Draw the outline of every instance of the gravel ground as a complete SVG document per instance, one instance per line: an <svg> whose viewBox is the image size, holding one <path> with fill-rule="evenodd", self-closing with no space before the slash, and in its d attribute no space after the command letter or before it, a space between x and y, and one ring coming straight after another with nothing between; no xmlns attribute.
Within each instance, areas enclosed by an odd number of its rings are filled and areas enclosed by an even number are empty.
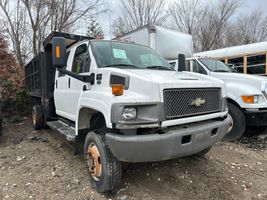
<svg viewBox="0 0 267 200"><path fill-rule="evenodd" d="M73 146L66 141L63 137L54 132L49 129L38 131L33 130L29 120L25 120L23 123L5 126L3 135L0 142L0 199L35 199L39 200L46 199L76 199L83 200L88 199L92 200L107 199L125 200L136 199L191 199L195 200L206 199L267 199L267 135L265 129L249 129L244 137L234 143L229 143L221 142L215 145L209 153L204 157L190 157L162 162L141 164L125 164L121 186L115 192L104 195L99 194L90 187L86 168L82 156L73 156Z"/></svg>

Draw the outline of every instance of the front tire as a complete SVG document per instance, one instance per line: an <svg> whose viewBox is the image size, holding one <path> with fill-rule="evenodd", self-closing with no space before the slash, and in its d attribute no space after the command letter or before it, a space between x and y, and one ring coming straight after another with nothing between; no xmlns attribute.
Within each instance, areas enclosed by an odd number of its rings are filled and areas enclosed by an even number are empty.
<svg viewBox="0 0 267 200"><path fill-rule="evenodd" d="M116 186L120 184L122 171L121 167L121 163L115 158L108 147L106 143L105 136L105 132L102 130L95 130L97 131L92 131L87 134L84 145L84 154L87 164L89 171L91 184L93 188L95 188L98 192L102 193L112 191Z"/></svg>
<svg viewBox="0 0 267 200"><path fill-rule="evenodd" d="M229 103L227 105L229 110L229 114L232 118L232 121L233 123L231 128L228 133L224 136L223 141L233 141L239 138L244 134L246 126L246 121L245 116L241 109L235 105L231 103L227 102Z"/></svg>
<svg viewBox="0 0 267 200"><path fill-rule="evenodd" d="M32 122L35 130L39 130L43 128L44 126L44 119L43 110L41 105L34 105L32 109Z"/></svg>

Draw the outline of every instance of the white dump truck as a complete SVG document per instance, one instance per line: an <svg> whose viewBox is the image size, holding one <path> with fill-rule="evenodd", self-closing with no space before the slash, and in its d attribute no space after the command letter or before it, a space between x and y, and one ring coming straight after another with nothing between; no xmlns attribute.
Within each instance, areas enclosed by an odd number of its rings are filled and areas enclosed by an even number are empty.
<svg viewBox="0 0 267 200"><path fill-rule="evenodd" d="M166 59L168 60L175 70L182 71L188 71L195 72L217 78L224 81L226 85L227 92L229 113L232 119L233 123L227 134L225 135L224 140L228 141L232 141L242 136L247 126L267 126L267 78L253 75L246 75L232 72L230 68L220 61L207 58L193 57L193 44L192 37L189 35L164 28L156 26L146 26L126 34L116 39L125 40L139 44L147 45L155 50ZM183 66L179 65L178 54L184 54L187 58L187 65ZM205 52L194 54L194 56L205 56Z"/></svg>
<svg viewBox="0 0 267 200"><path fill-rule="evenodd" d="M146 162L166 160L195 154L202 155L208 152L212 145L223 138L230 126L230 118L227 111L225 86L222 81L199 74L188 72L178 72L172 69L166 60L149 47L133 44L115 41L96 40L91 38L58 32L52 32L44 42L44 52L35 58L25 67L26 83L27 92L33 101L32 118L35 129L39 129L47 125L64 135L71 141L77 141L82 140L84 145L84 155L88 168L92 186L99 192L106 192L115 188L121 182L121 162Z"/></svg>

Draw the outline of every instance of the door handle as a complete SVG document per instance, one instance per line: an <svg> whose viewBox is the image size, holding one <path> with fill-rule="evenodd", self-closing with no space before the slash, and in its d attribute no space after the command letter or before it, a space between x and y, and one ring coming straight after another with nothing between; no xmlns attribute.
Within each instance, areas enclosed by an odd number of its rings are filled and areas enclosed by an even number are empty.
<svg viewBox="0 0 267 200"><path fill-rule="evenodd" d="M68 80L68 88L70 88L70 77Z"/></svg>
<svg viewBox="0 0 267 200"><path fill-rule="evenodd" d="M57 89L58 82L56 79L56 87Z"/></svg>

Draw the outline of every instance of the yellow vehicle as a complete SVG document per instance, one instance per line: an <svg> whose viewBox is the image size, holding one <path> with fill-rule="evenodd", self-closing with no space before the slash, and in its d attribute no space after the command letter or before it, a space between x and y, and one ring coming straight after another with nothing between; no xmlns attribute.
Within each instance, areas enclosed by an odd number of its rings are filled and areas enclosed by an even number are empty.
<svg viewBox="0 0 267 200"><path fill-rule="evenodd" d="M214 58L223 61L224 63L229 65L230 67L238 72L248 74L267 75L267 42L259 42L261 43L256 43L226 48L208 51L197 53L193 55L196 57L205 57Z"/></svg>

